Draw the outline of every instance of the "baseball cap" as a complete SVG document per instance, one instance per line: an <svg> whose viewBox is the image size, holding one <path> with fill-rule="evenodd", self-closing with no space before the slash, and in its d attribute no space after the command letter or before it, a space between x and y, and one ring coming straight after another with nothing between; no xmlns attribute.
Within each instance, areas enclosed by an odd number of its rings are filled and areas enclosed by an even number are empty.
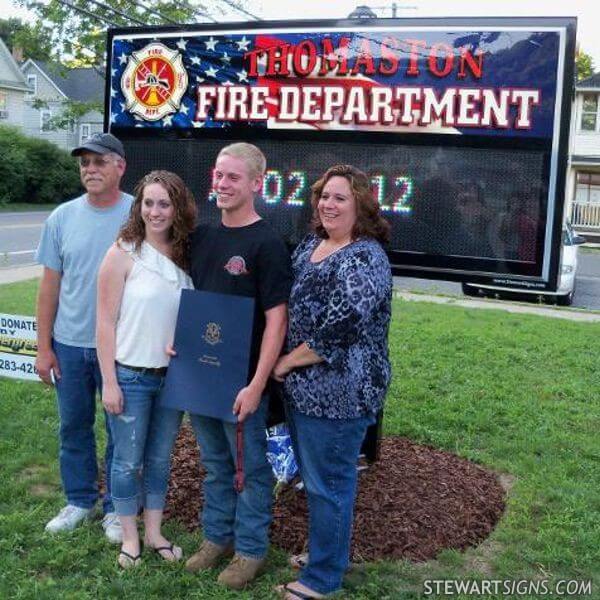
<svg viewBox="0 0 600 600"><path fill-rule="evenodd" d="M113 152L125 159L125 151L123 145L120 140L110 133L96 133L91 136L80 146L73 149L71 153L72 156L78 156L85 151L100 154L105 154Z"/></svg>

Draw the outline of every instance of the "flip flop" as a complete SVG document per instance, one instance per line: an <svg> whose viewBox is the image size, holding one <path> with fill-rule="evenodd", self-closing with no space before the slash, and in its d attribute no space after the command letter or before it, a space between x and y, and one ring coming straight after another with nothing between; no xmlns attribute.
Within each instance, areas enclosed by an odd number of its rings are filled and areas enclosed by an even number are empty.
<svg viewBox="0 0 600 600"><path fill-rule="evenodd" d="M308 552L303 552L303 553L292 555L288 558L288 563L293 569L300 570L304 568L308 565L309 560L309 556ZM353 564L349 562L347 569L348 572L353 569Z"/></svg>
<svg viewBox="0 0 600 600"><path fill-rule="evenodd" d="M275 587L277 593L283 598L287 598L288 594L291 594L295 599L302 600L316 600L325 597L317 594L317 596L288 587L294 582L290 582L290 583Z"/></svg>
<svg viewBox="0 0 600 600"><path fill-rule="evenodd" d="M298 570L305 568L308 565L309 555L306 551L302 553L293 555L289 557L288 562L291 567Z"/></svg>
<svg viewBox="0 0 600 600"><path fill-rule="evenodd" d="M164 561L169 562L176 562L182 559L182 554L178 557L174 550L178 548L181 553L181 548L176 547L172 542L169 546L150 547L151 549L159 555ZM165 556L161 554L162 551L166 551L170 552L173 557L173 559L166 558Z"/></svg>
<svg viewBox="0 0 600 600"><path fill-rule="evenodd" d="M134 556L124 550L120 550L117 560L119 567L125 570L136 567L140 566L141 562L141 549L138 555Z"/></svg>

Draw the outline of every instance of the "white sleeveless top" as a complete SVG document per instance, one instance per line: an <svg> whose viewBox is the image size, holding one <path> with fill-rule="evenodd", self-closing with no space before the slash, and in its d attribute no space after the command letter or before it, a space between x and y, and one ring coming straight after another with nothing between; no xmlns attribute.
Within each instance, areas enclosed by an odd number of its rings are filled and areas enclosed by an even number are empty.
<svg viewBox="0 0 600 600"><path fill-rule="evenodd" d="M168 365L169 357L165 352L165 347L173 341L175 327L182 289L192 289L193 285L189 276L172 261L144 240L138 252L133 251L133 244L119 240L118 244L132 259L134 263L125 283L121 305L116 327L116 361L126 365L151 368L164 367Z"/></svg>

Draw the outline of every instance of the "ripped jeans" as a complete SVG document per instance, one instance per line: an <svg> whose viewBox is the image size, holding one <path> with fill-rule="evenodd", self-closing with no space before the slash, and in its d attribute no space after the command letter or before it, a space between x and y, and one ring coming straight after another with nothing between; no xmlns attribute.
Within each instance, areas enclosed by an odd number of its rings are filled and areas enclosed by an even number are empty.
<svg viewBox="0 0 600 600"><path fill-rule="evenodd" d="M140 372L117 365L117 380L123 394L123 411L120 415L108 414L109 422L114 444L114 450L112 466L112 496L115 509L119 516L132 516L137 514L140 507L155 510L163 510L169 477L171 449L177 436L183 413L175 409L163 408L158 405L158 397L164 378L158 375Z"/></svg>

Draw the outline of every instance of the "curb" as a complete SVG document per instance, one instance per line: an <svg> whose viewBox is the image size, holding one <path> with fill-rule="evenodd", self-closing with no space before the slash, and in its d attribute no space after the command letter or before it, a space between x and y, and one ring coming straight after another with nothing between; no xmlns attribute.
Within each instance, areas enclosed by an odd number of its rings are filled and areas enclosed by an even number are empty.
<svg viewBox="0 0 600 600"><path fill-rule="evenodd" d="M555 308L535 306L530 306L524 303L502 302L491 299L468 299L455 296L438 296L401 291L394 288L394 297L409 301L420 301L438 304L449 304L465 308L489 309L500 310L511 313L530 314L547 317L568 320L584 322L600 322L600 312L583 311L566 308Z"/></svg>
<svg viewBox="0 0 600 600"><path fill-rule="evenodd" d="M19 267L0 268L0 285L4 284L13 283L30 279L38 278L42 275L43 269L42 265L36 264Z"/></svg>

